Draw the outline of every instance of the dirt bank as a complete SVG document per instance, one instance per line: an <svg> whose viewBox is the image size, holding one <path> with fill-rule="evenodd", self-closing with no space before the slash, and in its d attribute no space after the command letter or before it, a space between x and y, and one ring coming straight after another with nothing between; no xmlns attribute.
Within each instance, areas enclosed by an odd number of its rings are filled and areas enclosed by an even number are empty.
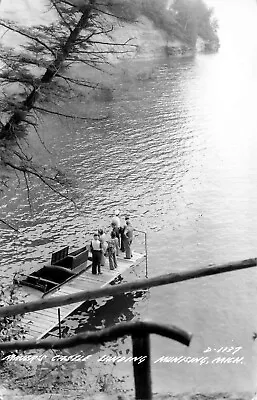
<svg viewBox="0 0 257 400"><path fill-rule="evenodd" d="M17 399L24 400L54 400L65 399L74 400L78 399L105 400L130 400L134 398L134 387L127 391L124 384L127 377L119 378L115 375L115 371L114 364L97 363L88 359L84 361L74 362L62 362L58 359L60 355L70 355L70 353L53 351L49 350L44 352L27 352L23 355L33 355L33 361L22 362L14 359L5 361L1 363L0 399L5 400ZM178 400L256 400L254 394L249 392L239 393L191 393L187 392L182 394L170 393L160 394L154 393L153 400L165 400L169 399Z"/></svg>

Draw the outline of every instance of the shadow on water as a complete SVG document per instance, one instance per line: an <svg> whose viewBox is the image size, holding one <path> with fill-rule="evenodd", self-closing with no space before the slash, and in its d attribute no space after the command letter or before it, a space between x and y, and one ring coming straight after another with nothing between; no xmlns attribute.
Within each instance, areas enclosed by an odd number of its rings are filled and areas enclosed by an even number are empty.
<svg viewBox="0 0 257 400"><path fill-rule="evenodd" d="M135 303L138 301L146 301L148 296L148 291L137 291L137 292L118 295L110 299L100 299L87 301L82 305L62 323L62 333L63 337L99 330L110 327L121 322L133 320L137 315L135 309ZM80 345L80 346L69 349L69 353L75 353L82 350L84 354L96 354L100 349L101 345ZM58 335L58 327L52 332Z"/></svg>

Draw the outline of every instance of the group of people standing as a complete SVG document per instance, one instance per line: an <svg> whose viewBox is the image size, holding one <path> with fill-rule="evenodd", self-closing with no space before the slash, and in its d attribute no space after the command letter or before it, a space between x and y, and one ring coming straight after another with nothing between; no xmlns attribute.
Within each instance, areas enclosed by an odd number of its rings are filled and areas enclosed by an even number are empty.
<svg viewBox="0 0 257 400"><path fill-rule="evenodd" d="M95 233L92 240L90 244L90 248L92 253L92 274L101 274L101 266L105 266L106 258L107 256L109 260L109 266L112 271L117 267L117 256L120 251L124 253L125 251L125 259L130 259L132 256L131 246L133 239L133 227L130 220L129 216L125 216L125 222L123 226L122 226L120 218L120 211L116 210L112 219L111 224L111 228L110 237L101 229L98 230L98 233Z"/></svg>

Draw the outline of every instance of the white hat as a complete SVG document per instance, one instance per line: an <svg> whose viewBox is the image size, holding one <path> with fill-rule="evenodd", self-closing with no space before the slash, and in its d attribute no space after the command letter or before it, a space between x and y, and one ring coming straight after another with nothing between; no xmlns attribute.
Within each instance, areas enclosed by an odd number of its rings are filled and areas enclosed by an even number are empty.
<svg viewBox="0 0 257 400"><path fill-rule="evenodd" d="M117 217L120 213L120 210L116 209L118 210L115 210L115 214Z"/></svg>

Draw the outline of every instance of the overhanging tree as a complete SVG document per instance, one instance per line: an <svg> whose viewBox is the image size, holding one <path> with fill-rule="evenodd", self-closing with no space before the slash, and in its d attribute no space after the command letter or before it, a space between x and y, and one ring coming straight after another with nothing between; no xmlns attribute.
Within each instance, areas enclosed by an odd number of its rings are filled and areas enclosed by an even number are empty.
<svg viewBox="0 0 257 400"><path fill-rule="evenodd" d="M79 64L94 68L101 69L103 64L107 63L106 53L123 53L132 50L124 47L129 43L114 43L111 36L114 27L108 20L110 14L108 10L108 1L102 0L49 0L49 6L56 16L56 20L48 25L41 25L30 27L22 26L11 21L0 19L0 26L23 37L26 41L17 48L0 47L0 83L2 90L0 100L1 115L0 120L0 133L1 191L6 186L10 171L23 175L29 195L29 176L33 175L62 196L67 197L61 188L67 186L67 181L62 173L56 169L46 168L35 163L26 143L26 133L33 129L39 136L38 125L42 115L53 114L69 118L89 119L89 115L77 116L63 112L59 107L61 102L73 97L77 91L98 86L84 78L76 76L74 67Z"/></svg>

